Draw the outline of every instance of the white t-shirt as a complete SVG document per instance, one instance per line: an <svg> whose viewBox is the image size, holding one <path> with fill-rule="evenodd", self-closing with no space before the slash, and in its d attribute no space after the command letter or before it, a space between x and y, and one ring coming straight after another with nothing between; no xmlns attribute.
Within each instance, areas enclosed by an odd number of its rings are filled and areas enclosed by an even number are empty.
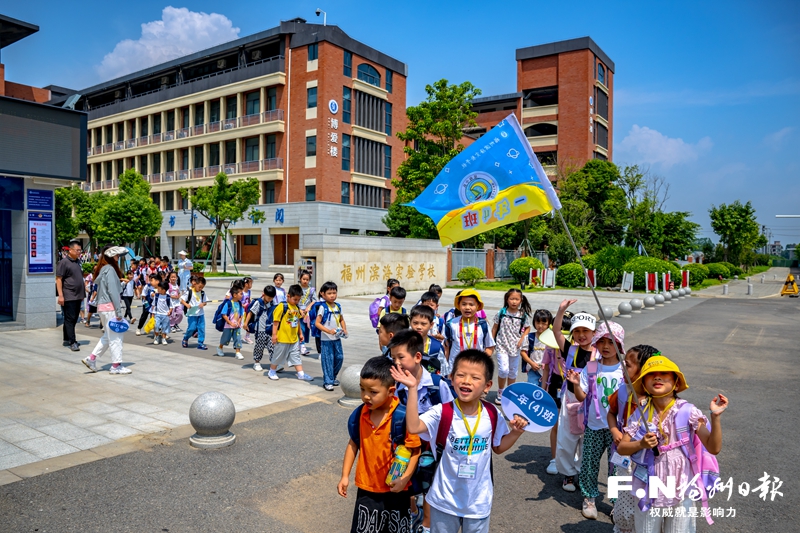
<svg viewBox="0 0 800 533"><path fill-rule="evenodd" d="M448 360L448 375L451 366L457 354L466 349L472 348L482 350L496 346L492 335L491 328L487 322L486 327L486 333L484 336L484 329L479 324L472 320L463 326L463 338L462 331L461 317L456 317L447 322L446 329L450 334L445 333L446 339L452 339L449 349ZM445 374L445 369L442 369L442 373Z"/></svg>
<svg viewBox="0 0 800 533"><path fill-rule="evenodd" d="M525 336L521 347L521 351L525 351L528 353L528 357L534 362L541 365L543 360L544 353L547 347L544 343L540 341L537 333L534 343L533 349L531 349L529 341L530 339L530 335Z"/></svg>
<svg viewBox="0 0 800 533"><path fill-rule="evenodd" d="M164 294L156 293L153 297L153 304L151 308L151 313L155 315L168 315L171 307L171 299L168 294Z"/></svg>
<svg viewBox="0 0 800 533"><path fill-rule="evenodd" d="M476 466L474 479L458 478L459 464L467 464L467 455L469 436L459 410L454 406L453 418L442 458L427 496L428 503L441 512L465 518L481 519L490 515L493 495L493 485L491 477L490 462L493 453L489 441L491 434L491 419L483 406L480 421L473 440L472 452L469 458L469 464ZM427 428L427 432L419 435L423 439L430 442L435 451L435 442L443 405L439 404L422 414L420 418ZM498 420L491 446L498 446L504 436L510 431L502 415L498 411ZM474 427L478 415L466 417L470 428Z"/></svg>
<svg viewBox="0 0 800 533"><path fill-rule="evenodd" d="M434 383L430 373L424 368L422 368L422 376L418 385L418 413L422 414L433 408L427 393L426 387L433 386ZM448 403L454 400L451 390L443 378L440 382L439 393L441 399L441 403ZM400 382L397 386L395 395L399 397L399 393L408 388Z"/></svg>
<svg viewBox="0 0 800 533"><path fill-rule="evenodd" d="M598 362L596 391L600 412L598 418L595 406L595 400L590 400L588 408L588 419L587 424L590 429L595 430L608 429L607 417L608 411L608 398L618 389L624 378L620 362L609 367ZM586 393L588 393L588 365L582 369L580 376L580 387Z"/></svg>
<svg viewBox="0 0 800 533"><path fill-rule="evenodd" d="M208 299L203 291L195 291L191 288L183 294L183 298L189 306L189 308L186 312L186 317L199 316L204 316L204 308L199 306L200 303L207 303Z"/></svg>
<svg viewBox="0 0 800 533"><path fill-rule="evenodd" d="M322 323L323 326L329 329L335 330L339 328L341 322L342 314L334 303L332 308L328 306L327 302L324 301L313 304L317 306L317 316L324 317L326 306L329 310L328 320ZM336 336L320 330L320 336L321 340L330 341L338 340Z"/></svg>

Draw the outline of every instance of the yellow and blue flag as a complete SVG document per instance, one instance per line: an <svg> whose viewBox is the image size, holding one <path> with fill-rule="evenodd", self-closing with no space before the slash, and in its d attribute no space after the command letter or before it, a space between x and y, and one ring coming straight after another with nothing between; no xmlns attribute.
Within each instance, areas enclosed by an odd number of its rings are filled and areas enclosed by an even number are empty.
<svg viewBox="0 0 800 533"><path fill-rule="evenodd" d="M443 246L462 241L495 228L560 209L561 205L553 187L533 151L515 115L511 114L491 130L477 140L449 162L431 183L415 200L406 204L431 217L437 227Z"/></svg>

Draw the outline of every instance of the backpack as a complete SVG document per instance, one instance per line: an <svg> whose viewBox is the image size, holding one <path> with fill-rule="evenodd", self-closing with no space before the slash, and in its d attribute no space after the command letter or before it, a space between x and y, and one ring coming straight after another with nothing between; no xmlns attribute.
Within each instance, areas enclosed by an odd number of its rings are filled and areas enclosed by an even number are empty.
<svg viewBox="0 0 800 533"><path fill-rule="evenodd" d="M440 375L442 367L442 362L439 358L439 356L442 352L442 343L433 337L427 337L428 341L430 345L427 350L423 352L421 364L427 371L433 375Z"/></svg>
<svg viewBox="0 0 800 533"><path fill-rule="evenodd" d="M227 315L229 311L225 310L226 306L232 301L225 299L217 308L214 315L213 320L214 326L217 331L222 332L226 323L223 316Z"/></svg>
<svg viewBox="0 0 800 533"><path fill-rule="evenodd" d="M453 333L453 329L449 327L449 321L445 331L445 341L450 345L451 349L454 344L455 340ZM484 319L478 319L477 325L480 326L484 339L488 338L489 334L489 327L487 321ZM477 339L473 343L473 347L476 347L476 343ZM453 320L458 317L454 317L451 321Z"/></svg>
<svg viewBox="0 0 800 533"><path fill-rule="evenodd" d="M370 304L369 309L369 315L371 323L373 328L377 328L379 324L380 314L381 309L385 308L388 304L389 299L388 294L377 298Z"/></svg>
<svg viewBox="0 0 800 533"><path fill-rule="evenodd" d="M248 323L247 329L248 333L257 333L257 327L261 317L265 311L270 312L274 310L274 305L269 305L261 298L259 298L253 301L253 302L257 301L260 302L258 311L255 315L253 320ZM264 326L271 326L268 319ZM252 303L251 303L250 307L252 307Z"/></svg>
<svg viewBox="0 0 800 533"><path fill-rule="evenodd" d="M439 464L443 455L454 414L454 401L442 404L442 411L435 441L436 455L432 466L434 473L438 470ZM482 406L487 412L490 418L491 424L491 433L489 441L489 445L491 448L494 439L499 417L498 412L495 406L481 399ZM492 453L489 449L490 457L490 471L493 483L493 474Z"/></svg>
<svg viewBox="0 0 800 533"><path fill-rule="evenodd" d="M601 412L599 402L599 397L597 393L597 376L599 363L595 360L588 361L586 366L587 374L587 381L589 389L583 403L584 419L584 427L588 426L589 410L589 406L592 401L595 405L595 414L597 419L601 419Z"/></svg>
<svg viewBox="0 0 800 533"><path fill-rule="evenodd" d="M689 424L692 405L686 402L679 407L675 417L676 441L666 445L659 445L659 451L664 452L679 447L690 462L692 476L698 479L693 483L692 488L699 491L702 502L702 508L708 510L708 493L712 491L719 478L719 466L715 457L709 453ZM647 511L652 505L648 490L649 476L655 476L655 456L652 449L646 449L631 455L634 469L632 488L633 493L640 489L645 490L645 497L640 498L638 505L640 510ZM641 415L638 408L632 415L628 424L632 425L637 422L639 428L633 440L638 440L642 438L647 430L647 424L641 424ZM708 524L712 525L711 512L705 512Z"/></svg>
<svg viewBox="0 0 800 533"><path fill-rule="evenodd" d="M270 307L270 317L267 322L267 325L271 328L274 324L274 312L275 308L279 305L283 307L283 310L278 319L278 328L280 328L280 324L288 310L289 304L286 302L281 302L280 304L274 305ZM273 342L277 342L274 339Z"/></svg>
<svg viewBox="0 0 800 533"><path fill-rule="evenodd" d="M321 331L316 328L316 319L319 314L319 309L322 308L322 325L326 324L333 312L326 303L323 301L314 303L311 308L308 314L310 322L311 332L312 337L321 338ZM335 301L336 311L341 317L341 307L339 303Z"/></svg>
<svg viewBox="0 0 800 533"><path fill-rule="evenodd" d="M504 318L508 318L514 320L520 320L520 325L519 334L521 335L525 328L525 320L527 317L527 315L523 313L521 317L515 317L507 314L507 310L504 306L499 312L498 324L501 325Z"/></svg>
<svg viewBox="0 0 800 533"><path fill-rule="evenodd" d="M189 298L184 298L184 301L190 304L193 298L193 293L192 289L188 289L185 294ZM204 290L201 290L201 292L200 303L205 299L205 295ZM184 309L184 311L188 311L191 306L183 305Z"/></svg>
<svg viewBox="0 0 800 533"><path fill-rule="evenodd" d="M430 405L437 405L442 403L440 389L441 383L443 379L441 375L430 373L433 382L433 386L425 386L426 391L424 396L420 397L420 399L427 397L430 401ZM397 391L397 397L399 398L401 405L405 406L407 404L408 396L408 390L404 388L403 390ZM447 385L446 380L444 385Z"/></svg>

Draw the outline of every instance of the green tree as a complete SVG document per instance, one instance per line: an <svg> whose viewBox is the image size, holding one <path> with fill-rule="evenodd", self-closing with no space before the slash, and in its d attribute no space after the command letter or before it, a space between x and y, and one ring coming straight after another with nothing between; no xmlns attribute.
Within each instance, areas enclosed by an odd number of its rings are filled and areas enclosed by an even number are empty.
<svg viewBox="0 0 800 533"><path fill-rule="evenodd" d="M72 188L68 187L64 187L55 189L55 220L56 242L61 246L65 245L79 234L79 230L77 222L73 216L73 199Z"/></svg>
<svg viewBox="0 0 800 533"><path fill-rule="evenodd" d="M709 211L712 229L719 237L724 249L723 261L729 261L735 264L742 264L742 253L751 252L758 245L760 235L759 231L760 227L756 219L755 210L752 206L750 201L744 204L737 200L731 204L721 204L717 207L712 205Z"/></svg>
<svg viewBox="0 0 800 533"><path fill-rule="evenodd" d="M118 194L110 196L94 215L96 227L96 238L99 243L120 245L125 244L133 244L145 238L159 233L162 221L162 217L159 207L154 204L150 196L150 184L134 169L129 169L119 176L119 190Z"/></svg>
<svg viewBox="0 0 800 533"><path fill-rule="evenodd" d="M92 250L96 249L96 236L100 220L94 215L102 209L106 202L110 199L110 195L103 193L95 193L89 194L77 186L71 188L76 223L79 230L85 233L89 238L89 249Z"/></svg>
<svg viewBox="0 0 800 533"><path fill-rule="evenodd" d="M221 172L215 176L214 185L206 187L199 187L191 194L190 199L195 210L213 224L218 235L218 239L223 239L226 243L229 225L244 219L247 215L256 225L264 222L265 218L264 213L250 207L258 203L260 197L259 182L256 178L250 178L229 182L227 174ZM211 264L213 272L217 272L216 264L219 248L216 244L212 249ZM189 190L184 188L179 191L183 197L189 196Z"/></svg>
<svg viewBox="0 0 800 533"><path fill-rule="evenodd" d="M414 200L433 180L447 163L465 147L461 143L464 127L474 126L477 114L472 109L471 101L482 93L468 81L452 86L445 78L425 87L427 98L418 105L407 108L408 127L405 131L397 133L398 138L406 143L404 150L406 157L398 169L397 178L391 182L396 189L396 198L384 220L393 237L438 238L438 232L431 219L412 208L400 205Z"/></svg>

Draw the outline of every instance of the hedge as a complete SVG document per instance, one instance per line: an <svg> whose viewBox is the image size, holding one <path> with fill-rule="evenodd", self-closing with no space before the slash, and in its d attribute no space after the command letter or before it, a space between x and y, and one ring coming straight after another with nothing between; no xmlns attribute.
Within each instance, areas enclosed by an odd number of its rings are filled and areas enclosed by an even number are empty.
<svg viewBox="0 0 800 533"><path fill-rule="evenodd" d="M611 246L606 246L596 253L582 257L583 261L587 269L596 269L596 281L598 286L607 287L613 287L621 283L625 264L633 258L637 256L637 250L631 247Z"/></svg>
<svg viewBox="0 0 800 533"><path fill-rule="evenodd" d="M84 274L92 273L96 264L95 262L83 262L81 266L83 275Z"/></svg>
<svg viewBox="0 0 800 533"><path fill-rule="evenodd" d="M536 258L530 257L523 257L513 260L509 266L509 270L513 278L519 283L529 283L529 274L531 269L543 269L544 267L543 263Z"/></svg>
<svg viewBox="0 0 800 533"><path fill-rule="evenodd" d="M485 273L480 268L474 267L464 267L457 273L456 278L460 281L466 285L470 286L474 286L476 283L478 281L485 278Z"/></svg>
<svg viewBox="0 0 800 533"><path fill-rule="evenodd" d="M585 277L584 272L580 265L576 263L568 263L558 268L556 275L556 284L563 287L572 288L583 286L585 285Z"/></svg>
<svg viewBox="0 0 800 533"><path fill-rule="evenodd" d="M691 264L684 265L683 270L689 271L689 285L694 286L699 284L709 277L709 269L705 265L693 263Z"/></svg>
<svg viewBox="0 0 800 533"><path fill-rule="evenodd" d="M661 288L661 273L670 273L671 280L675 283L676 287L680 285L681 271L669 262L656 258L644 256L638 256L625 263L623 271L634 272L634 288L645 289L645 272L658 274L659 284Z"/></svg>
<svg viewBox="0 0 800 533"><path fill-rule="evenodd" d="M744 274L743 270L737 266L728 262L719 262L715 264L724 265L728 270L731 276L736 276L736 275L740 276Z"/></svg>
<svg viewBox="0 0 800 533"><path fill-rule="evenodd" d="M714 278L721 276L726 279L731 277L732 275L730 271L725 264L721 263L709 263L711 264L705 265L709 271L709 275Z"/></svg>

